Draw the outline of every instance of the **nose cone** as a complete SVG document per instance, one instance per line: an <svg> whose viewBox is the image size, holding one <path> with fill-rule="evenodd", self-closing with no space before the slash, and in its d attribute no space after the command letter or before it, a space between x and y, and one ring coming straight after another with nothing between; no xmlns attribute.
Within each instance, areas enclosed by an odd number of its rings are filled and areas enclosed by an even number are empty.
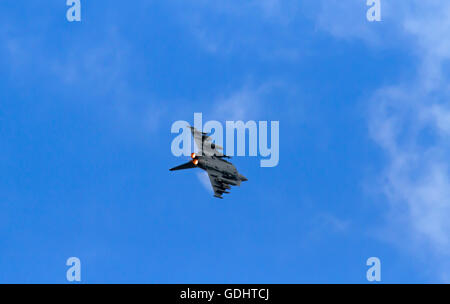
<svg viewBox="0 0 450 304"><path fill-rule="evenodd" d="M248 179L244 176L241 174L239 174L239 177L241 181L248 181Z"/></svg>

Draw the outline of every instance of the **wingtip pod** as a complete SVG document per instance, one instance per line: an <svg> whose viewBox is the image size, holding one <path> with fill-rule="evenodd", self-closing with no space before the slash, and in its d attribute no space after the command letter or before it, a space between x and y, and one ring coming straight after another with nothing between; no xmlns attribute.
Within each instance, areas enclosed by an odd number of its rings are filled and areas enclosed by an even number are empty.
<svg viewBox="0 0 450 304"><path fill-rule="evenodd" d="M239 177L241 181L248 181L248 179L244 176L241 174L239 174Z"/></svg>

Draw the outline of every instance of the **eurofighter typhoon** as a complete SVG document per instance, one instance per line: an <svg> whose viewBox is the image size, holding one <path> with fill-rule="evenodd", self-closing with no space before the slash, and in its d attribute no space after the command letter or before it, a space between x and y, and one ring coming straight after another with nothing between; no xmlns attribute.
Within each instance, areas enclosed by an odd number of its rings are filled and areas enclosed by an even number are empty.
<svg viewBox="0 0 450 304"><path fill-rule="evenodd" d="M233 164L225 160L225 158L231 158L231 157L224 155L217 150L223 150L223 147L216 145L211 142L211 137L208 136L207 133L201 132L194 128L189 126L193 137L199 152L198 154L192 152L191 156L192 160L186 163L169 170L172 171L199 167L207 172L214 192L214 197L222 199L222 195L225 193L229 193L230 186L240 186L242 181L247 181L247 178L239 173Z"/></svg>

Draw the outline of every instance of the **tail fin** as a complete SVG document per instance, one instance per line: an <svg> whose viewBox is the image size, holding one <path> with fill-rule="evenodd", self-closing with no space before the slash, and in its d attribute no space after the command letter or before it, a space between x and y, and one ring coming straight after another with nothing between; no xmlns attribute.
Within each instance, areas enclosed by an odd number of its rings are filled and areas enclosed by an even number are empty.
<svg viewBox="0 0 450 304"><path fill-rule="evenodd" d="M193 161L190 161L186 163L176 167L170 169L170 171L180 170L193 168L197 167L191 162Z"/></svg>

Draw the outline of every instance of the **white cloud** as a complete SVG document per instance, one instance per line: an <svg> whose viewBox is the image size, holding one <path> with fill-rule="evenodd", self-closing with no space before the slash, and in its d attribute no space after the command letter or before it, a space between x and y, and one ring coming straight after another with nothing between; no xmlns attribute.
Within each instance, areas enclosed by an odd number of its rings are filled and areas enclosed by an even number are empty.
<svg viewBox="0 0 450 304"><path fill-rule="evenodd" d="M240 1L235 0L227 1L187 1L172 0L171 2L175 7L174 11L177 15L177 19L188 31L193 37L195 42L206 51L215 55L228 55L234 52L244 55L258 56L266 60L281 60L294 61L299 59L299 45L304 45L298 43L302 36L299 32L300 27L294 28L293 24L300 11L301 6L297 0L262 0ZM276 35L268 35L262 27L272 31ZM283 39L276 38L283 37Z"/></svg>
<svg viewBox="0 0 450 304"><path fill-rule="evenodd" d="M406 41L409 54L417 57L418 71L414 81L403 81L380 89L374 94L370 104L370 135L388 156L386 167L380 179L383 191L388 199L391 209L388 216L391 228L398 230L407 230L407 239L396 239L396 243L402 243L409 248L413 242L413 247L428 245L429 253L439 257L444 261L450 256L450 175L449 167L450 159L450 93L449 78L444 69L450 58L450 16L450 2L443 0L415 1L382 1L384 26L389 26L390 32L385 37L397 37L394 42L389 40L379 40L386 31L374 32L378 25L361 22L355 26L346 22L340 23L346 16L337 16L330 12L337 8L341 11L356 12L364 16L363 12L352 2L342 1L335 7L323 2L329 15L334 17L333 22L324 23L319 17L319 25L337 38L359 38L375 47L370 38L375 37L382 47L395 45L396 41ZM402 231L398 235L406 235Z"/></svg>
<svg viewBox="0 0 450 304"><path fill-rule="evenodd" d="M380 38L377 32L374 28L373 24L366 22L366 13L367 7L364 0L348 0L344 1L336 0L319 1L320 9L316 22L318 27L327 31L336 37L343 39L347 39L358 38L370 43L379 43Z"/></svg>
<svg viewBox="0 0 450 304"><path fill-rule="evenodd" d="M44 33L37 37L28 33L12 34L16 31L11 24L8 30L0 30L0 40L5 42L0 45L0 53L11 70L10 74L14 77L20 77L24 85L35 79L28 80L28 75L39 75L40 79L48 84L50 89L63 91L68 100L72 96L77 96L76 102L101 114L102 120L111 119L115 122L119 122L118 128L129 128L146 133L156 131L160 125L161 119L166 112L166 103L154 97L152 93L128 81L128 75L132 72L128 69L132 65L133 55L132 46L126 38L122 36L117 28L113 26L107 26L97 30L103 33L100 39L87 36L82 41L78 39L68 40L65 44L61 43L57 53L48 51L46 42L48 38ZM68 102L63 99L56 102Z"/></svg>
<svg viewBox="0 0 450 304"><path fill-rule="evenodd" d="M262 87L256 88L256 89L246 86L225 96L218 97L214 103L214 117L223 120L244 120L254 119L261 109L262 97L261 95L263 90Z"/></svg>
<svg viewBox="0 0 450 304"><path fill-rule="evenodd" d="M296 91L294 86L286 82L273 80L254 85L251 81L246 81L245 84L238 88L219 95L213 100L211 113L214 120L235 121L240 120L244 121L255 120L280 120L282 115L283 121L290 123L302 121L305 118L301 115L303 106L300 94ZM280 108L289 108L291 111L279 111Z"/></svg>
<svg viewBox="0 0 450 304"><path fill-rule="evenodd" d="M313 220L315 226L328 232L331 231L338 233L347 232L350 227L350 221L339 218L332 214L325 213L317 215Z"/></svg>
<svg viewBox="0 0 450 304"><path fill-rule="evenodd" d="M395 88L381 90L373 99L373 108L371 113L370 128L373 139L382 147L389 158L388 163L383 174L383 190L390 200L392 209L402 211L392 214L392 220L402 222L406 216L413 242L427 240L437 253L450 254L450 226L447 219L450 214L450 173L448 165L450 148L448 136L448 119L449 113L441 110L439 105L433 104L428 95L419 96L419 101L409 98L410 94L417 97L420 93L412 88ZM429 105L421 100L429 100Z"/></svg>

